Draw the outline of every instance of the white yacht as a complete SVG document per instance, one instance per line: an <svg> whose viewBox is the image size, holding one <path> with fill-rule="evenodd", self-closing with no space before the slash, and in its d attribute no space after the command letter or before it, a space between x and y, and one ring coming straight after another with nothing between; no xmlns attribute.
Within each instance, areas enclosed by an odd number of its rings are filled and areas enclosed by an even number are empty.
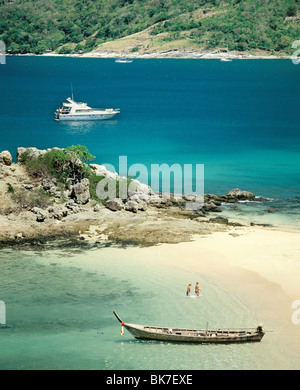
<svg viewBox="0 0 300 390"><path fill-rule="evenodd" d="M74 101L73 98L66 98L68 103L64 102L62 108L58 108L55 113L55 120L59 121L67 120L76 121L83 120L81 121L92 120L101 120L110 119L121 111L118 109L114 109L110 108L106 109L96 108L92 108L87 105L87 103L83 103Z"/></svg>

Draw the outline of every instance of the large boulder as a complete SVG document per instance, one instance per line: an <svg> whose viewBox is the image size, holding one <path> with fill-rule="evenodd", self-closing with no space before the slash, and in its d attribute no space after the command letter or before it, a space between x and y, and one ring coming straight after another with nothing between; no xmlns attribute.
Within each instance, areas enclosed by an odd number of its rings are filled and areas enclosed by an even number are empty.
<svg viewBox="0 0 300 390"><path fill-rule="evenodd" d="M228 225L229 222L227 218L221 217L216 217L214 218L210 218L208 222L211 223L215 223Z"/></svg>
<svg viewBox="0 0 300 390"><path fill-rule="evenodd" d="M115 199L110 199L105 202L105 206L109 209L113 211L116 211L124 209L124 203L122 199L118 198L113 198Z"/></svg>
<svg viewBox="0 0 300 390"><path fill-rule="evenodd" d="M72 186L72 193L71 197L79 204L85 204L89 202L90 196L90 184L88 179L86 178Z"/></svg>
<svg viewBox="0 0 300 390"><path fill-rule="evenodd" d="M142 195L143 200L148 199L148 196L156 194L154 192L149 185L142 183L135 179L131 179L128 188L128 195L131 196L135 194L137 194L141 197Z"/></svg>
<svg viewBox="0 0 300 390"><path fill-rule="evenodd" d="M97 176L101 176L107 178L114 179L115 181L118 177L119 176L118 173L109 171L104 165L93 164L89 164L90 168L94 170Z"/></svg>
<svg viewBox="0 0 300 390"><path fill-rule="evenodd" d="M0 153L0 164L7 165L5 166L10 166L12 163L12 157L9 151L4 151Z"/></svg>
<svg viewBox="0 0 300 390"><path fill-rule="evenodd" d="M240 188L235 188L228 192L225 196L230 198L234 198L238 200L253 200L255 199L255 195L251 192L238 189Z"/></svg>
<svg viewBox="0 0 300 390"><path fill-rule="evenodd" d="M130 211L135 213L139 210L139 206L138 202L137 202L133 200L130 200L126 202L125 206L125 210Z"/></svg>
<svg viewBox="0 0 300 390"><path fill-rule="evenodd" d="M57 189L55 184L53 180L53 179L47 177L42 180L42 183L41 183L44 190L52 194L56 194L55 193Z"/></svg>

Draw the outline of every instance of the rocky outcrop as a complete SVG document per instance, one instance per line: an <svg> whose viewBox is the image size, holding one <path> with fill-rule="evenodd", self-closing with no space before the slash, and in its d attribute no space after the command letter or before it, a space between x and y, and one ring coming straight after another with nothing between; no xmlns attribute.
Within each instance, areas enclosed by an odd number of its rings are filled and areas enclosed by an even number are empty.
<svg viewBox="0 0 300 390"><path fill-rule="evenodd" d="M55 184L56 182L56 180L52 178L44 178L41 183L43 189L49 193L54 195L56 193L57 189Z"/></svg>
<svg viewBox="0 0 300 390"><path fill-rule="evenodd" d="M11 166L12 164L12 157L9 151L4 151L0 153L0 164L2 164L6 166Z"/></svg>
<svg viewBox="0 0 300 390"><path fill-rule="evenodd" d="M34 147L30 147L26 148L22 147L19 147L17 150L17 161L20 162L22 161L22 155L24 159L25 158L24 154L26 153L26 158L31 159L36 159L43 155L49 150L51 150L52 149L44 150L40 150Z"/></svg>
<svg viewBox="0 0 300 390"><path fill-rule="evenodd" d="M216 205L216 206L220 206L223 203L237 203L241 201L255 201L266 202L269 200L266 198L261 196L257 196L251 192L239 189L240 188L237 188L230 190L227 194L219 196L218 195L210 194L205 194L204 199L205 197L205 203L212 203Z"/></svg>
<svg viewBox="0 0 300 390"><path fill-rule="evenodd" d="M142 183L135 179L133 179L132 181L131 179L128 189L128 194L129 198L135 197L136 201L138 197L141 201L148 201L151 196L155 196L156 194L149 185Z"/></svg>
<svg viewBox="0 0 300 390"><path fill-rule="evenodd" d="M55 207L50 206L47 210L49 215L49 218L51 218L55 219L60 220L67 216L68 214L68 210L67 208L63 206L59 206Z"/></svg>
<svg viewBox="0 0 300 390"><path fill-rule="evenodd" d="M147 203L143 201L137 200L128 200L125 205L125 210L130 211L136 213L140 210L142 211L146 211L147 209Z"/></svg>
<svg viewBox="0 0 300 390"><path fill-rule="evenodd" d="M209 221L211 223L215 223L228 225L229 222L227 218L221 217L216 217L214 218L210 218Z"/></svg>
<svg viewBox="0 0 300 390"><path fill-rule="evenodd" d="M112 211L116 211L123 210L125 207L124 202L119 198L113 198L115 199L110 199L105 202L105 206Z"/></svg>
<svg viewBox="0 0 300 390"><path fill-rule="evenodd" d="M97 176L100 176L105 178L109 178L115 180L117 180L119 176L118 173L109 171L104 165L92 164L90 164L89 167L94 170Z"/></svg>
<svg viewBox="0 0 300 390"><path fill-rule="evenodd" d="M81 204L85 204L89 202L90 196L90 184L88 179L86 178L83 179L83 180L79 182L72 186L72 190L71 197L75 199L76 203Z"/></svg>
<svg viewBox="0 0 300 390"><path fill-rule="evenodd" d="M73 199L70 200L65 203L65 207L70 211L68 212L77 213L80 211L80 208L78 204L77 205Z"/></svg>
<svg viewBox="0 0 300 390"><path fill-rule="evenodd" d="M228 192L225 196L229 198L231 198L235 200L255 200L255 195L251 192L238 189L240 188L235 188Z"/></svg>
<svg viewBox="0 0 300 390"><path fill-rule="evenodd" d="M70 233L77 235L92 226L95 235L99 230L99 236L104 236L113 241L154 244L164 242L180 242L187 239L193 234L204 234L215 231L224 231L238 225L230 222L227 218L213 215L222 211L224 203L232 203L232 207L237 207L239 201L246 201L268 200L264 197L257 198L253 193L235 188L224 195L206 194L202 197L188 194L156 193L147 185L142 183L135 179L131 180L120 176L115 172L111 172L103 165L91 164L90 167L97 175L107 179L115 180L119 189L124 183L124 188L128 189L126 199L116 198L101 202L95 199L91 199L91 187L95 181L89 170L90 181L86 178L87 166L82 169L84 163L80 160L74 152L70 152L70 160L66 160L66 173L62 182L57 174L53 178L49 172L35 175L28 171L25 163L27 158L32 159L41 157L51 149L41 150L34 148L18 148L18 163L13 163L9 152L0 152L0 216L2 227L0 234L0 243L9 241L16 242L44 237L64 235ZM201 208L193 208L193 204L200 204ZM267 212L275 212L271 207Z"/></svg>

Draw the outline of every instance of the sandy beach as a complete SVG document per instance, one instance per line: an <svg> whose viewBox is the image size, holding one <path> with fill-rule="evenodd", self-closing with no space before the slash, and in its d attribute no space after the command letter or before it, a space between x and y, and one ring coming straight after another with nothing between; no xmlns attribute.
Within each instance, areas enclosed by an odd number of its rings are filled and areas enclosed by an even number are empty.
<svg viewBox="0 0 300 390"><path fill-rule="evenodd" d="M201 275L213 281L221 288L241 299L265 326L266 330L273 332L268 335L280 335L295 353L300 355L300 324L293 323L292 318L296 308L292 308L293 302L300 299L300 258L299 254L300 248L299 233L256 227L235 228L234 232L218 232L205 236L194 236L194 241L175 244L165 244L148 248L134 248L129 250L142 251L141 256L150 257L158 268L162 262L169 267L170 274L175 269L190 270L191 278L195 275Z"/></svg>
<svg viewBox="0 0 300 390"><path fill-rule="evenodd" d="M216 313L213 321L222 322L222 318L230 323L237 321L236 312L239 306L247 309L253 319L248 323L245 318L239 318L243 326L254 326L263 322L266 332L263 349L271 348L270 354L264 352L261 369L278 369L277 359L281 360L280 369L299 369L300 341L300 324L299 305L295 306L300 297L300 247L299 232L256 226L242 226L204 234L193 235L192 240L178 243L164 243L146 247L130 246L125 249L115 249L115 259L110 266L114 273L120 277L118 268L125 262L126 273L137 275L146 293L167 290L164 300L171 299L172 307L163 302L155 307L155 317L151 318L151 325L155 325L154 321L168 322L165 310L176 317L168 320L186 325L190 320L184 316L200 317L202 321L210 321L205 316L202 305L185 306L180 297L188 283L192 282L192 295L196 280L200 280L203 291L203 302L213 305L211 312ZM97 257L82 258L82 266L90 271L99 268ZM128 315L128 322L145 322L148 315L142 312ZM230 308L217 294L215 301L211 301L212 291L218 291L228 297L231 302ZM119 310L126 316L126 305ZM179 312L184 317L175 319Z"/></svg>

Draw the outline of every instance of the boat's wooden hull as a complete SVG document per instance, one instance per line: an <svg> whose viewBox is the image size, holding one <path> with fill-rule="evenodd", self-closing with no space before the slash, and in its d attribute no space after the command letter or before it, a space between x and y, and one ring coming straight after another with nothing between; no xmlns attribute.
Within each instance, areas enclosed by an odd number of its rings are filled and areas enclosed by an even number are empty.
<svg viewBox="0 0 300 390"><path fill-rule="evenodd" d="M205 330L183 329L176 328L172 329L170 328L147 326L125 323L119 318L115 312L114 313L122 325L127 330L137 339L173 342L194 343L232 343L255 342L259 342L264 337L264 333L261 327L253 330L224 330L220 329L214 330Z"/></svg>
<svg viewBox="0 0 300 390"><path fill-rule="evenodd" d="M189 332L186 331L173 329L171 334L167 328L164 332L160 332L150 331L146 329L148 328L142 329L138 328L129 324L124 324L125 329L127 329L136 339L149 340L153 340L174 342L197 343L225 343L248 342L260 342L264 334L256 332L246 332L242 333L232 332L226 332L210 331L206 333L205 331L199 332L195 331Z"/></svg>

